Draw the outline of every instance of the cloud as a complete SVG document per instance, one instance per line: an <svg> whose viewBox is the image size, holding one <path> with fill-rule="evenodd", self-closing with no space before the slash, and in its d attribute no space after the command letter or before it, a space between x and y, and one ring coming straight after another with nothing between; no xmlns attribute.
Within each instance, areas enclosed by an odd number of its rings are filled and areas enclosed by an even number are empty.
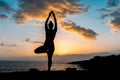
<svg viewBox="0 0 120 80"><path fill-rule="evenodd" d="M118 15L118 10L119 12L118 7L119 9L119 4L120 0L106 0L107 7L99 9L96 11L102 12L101 18L103 19L107 17L113 17L117 15ZM117 9L117 10L116 11L116 9Z"/></svg>
<svg viewBox="0 0 120 80"><path fill-rule="evenodd" d="M118 33L120 30L120 9L119 4L120 0L107 0L107 4L106 2L107 6L108 7L99 9L96 11L102 12L102 14L100 18L102 19L106 18L110 18L109 19L107 23L107 25L111 28L112 32Z"/></svg>
<svg viewBox="0 0 120 80"><path fill-rule="evenodd" d="M116 32L120 31L120 9L118 9L114 11L109 15L114 19L109 20L107 24L111 27L112 30Z"/></svg>
<svg viewBox="0 0 120 80"><path fill-rule="evenodd" d="M101 8L96 10L100 13L102 13L102 16L101 14L100 19L103 19L110 16L109 13L113 10L105 8Z"/></svg>
<svg viewBox="0 0 120 80"><path fill-rule="evenodd" d="M6 1L1 0L0 1L0 12L10 12L14 10L5 2Z"/></svg>
<svg viewBox="0 0 120 80"><path fill-rule="evenodd" d="M17 23L21 23L27 20L33 20L31 19L41 20L41 21L46 19L48 15L49 11L53 10L56 14L56 15L58 22L63 21L64 17L65 19L67 15L79 14L87 12L89 8L89 6L85 8L84 9L82 4L76 4L78 3L76 2L80 0L30 0L31 1L25 0L18 0L20 3L20 7L21 9L13 16L14 18L17 22ZM93 31L89 29L88 30L83 28L79 28L75 26L77 25L74 23L68 25L73 27L71 28L72 29L67 31L71 31L74 30L75 33L79 33L79 35L80 35L87 39L92 39L90 40L96 39L96 35L98 35ZM66 30L67 27L69 28L68 26L65 25L68 24L64 22L59 24L63 25L60 27L63 28ZM30 42L28 38L26 41ZM63 26L67 26L66 27L63 27Z"/></svg>
<svg viewBox="0 0 120 80"><path fill-rule="evenodd" d="M74 33L78 34L79 36L87 40L95 40L97 35L97 33L90 29L86 29L82 27L75 24L75 23L71 21L69 22L61 22L61 25L64 30Z"/></svg>
<svg viewBox="0 0 120 80"><path fill-rule="evenodd" d="M55 12L58 22L58 23L62 21L69 15L79 14L84 13L88 11L90 6L85 7L84 5L79 2L81 0L17 0L19 4L17 5L19 5L19 9L13 14L15 15L12 15L12 17L15 21L17 23L23 23L27 21L31 20L35 19L33 20L45 21L46 17L47 18L49 11L53 10ZM79 26L79 27L73 22L69 23L63 22L59 24L63 25L60 27L65 29L64 30L70 31L76 33L78 33L80 36L90 40L90 39L92 40L96 39L96 35L97 35L94 31L90 29L86 29ZM35 43L42 43L38 41L33 41L31 42L29 38L25 40L28 42ZM7 5L6 4L6 8L5 11L8 8L10 10L12 9ZM69 29L69 30L67 29L68 27ZM77 3L78 1L79 3ZM5 7L5 4L4 5ZM72 28L69 28L70 27Z"/></svg>
<svg viewBox="0 0 120 80"><path fill-rule="evenodd" d="M107 7L114 7L118 6L120 0L108 0L107 3Z"/></svg>
<svg viewBox="0 0 120 80"><path fill-rule="evenodd" d="M97 11L102 12L110 12L111 10L104 8L100 8L102 9L98 9Z"/></svg>
<svg viewBox="0 0 120 80"><path fill-rule="evenodd" d="M1 43L0 46L2 46L13 47L18 46L14 44L9 44Z"/></svg>
<svg viewBox="0 0 120 80"><path fill-rule="evenodd" d="M38 20L42 20L46 19L47 15L48 17L48 12L52 10L55 11L57 17L61 19L62 18L64 18L68 15L78 13L83 13L88 11L88 7L84 8L82 8L82 4L78 4L75 2L80 0L29 0L31 1L27 0L18 0L20 4L19 5L20 9L17 11L15 15L13 15L13 17L17 23L19 23L23 22L27 20L35 19Z"/></svg>
<svg viewBox="0 0 120 80"><path fill-rule="evenodd" d="M100 19L106 19L104 18L111 16L108 14L102 14L100 17Z"/></svg>
<svg viewBox="0 0 120 80"><path fill-rule="evenodd" d="M8 19L8 16L4 14L0 14L0 20L3 20Z"/></svg>
<svg viewBox="0 0 120 80"><path fill-rule="evenodd" d="M29 39L31 38L28 38L24 41L32 43L38 43L43 44L43 42L41 41L33 41Z"/></svg>
<svg viewBox="0 0 120 80"><path fill-rule="evenodd" d="M120 32L120 18L114 18L113 20L109 20L107 24L111 27L113 31L117 33L119 30Z"/></svg>
<svg viewBox="0 0 120 80"><path fill-rule="evenodd" d="M109 19L107 24L111 27L111 28L114 32L118 33L120 30L120 9L119 4L120 0L109 0L107 3L109 7L115 7L115 10L114 8L110 14L109 12L109 17L113 18L110 20Z"/></svg>

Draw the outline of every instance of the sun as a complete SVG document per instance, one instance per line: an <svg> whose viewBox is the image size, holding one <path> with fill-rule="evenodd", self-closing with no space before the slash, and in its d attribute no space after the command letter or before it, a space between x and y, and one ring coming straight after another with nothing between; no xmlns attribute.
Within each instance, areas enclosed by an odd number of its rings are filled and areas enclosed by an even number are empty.
<svg viewBox="0 0 120 80"><path fill-rule="evenodd" d="M60 41L56 44L55 48L56 46L55 51L56 55L66 55L71 53L72 51L72 46L70 46L70 43L65 41Z"/></svg>

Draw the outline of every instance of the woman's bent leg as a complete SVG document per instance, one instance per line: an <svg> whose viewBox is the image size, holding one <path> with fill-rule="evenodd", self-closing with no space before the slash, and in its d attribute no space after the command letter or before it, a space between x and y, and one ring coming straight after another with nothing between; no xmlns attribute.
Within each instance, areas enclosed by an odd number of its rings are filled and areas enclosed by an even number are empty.
<svg viewBox="0 0 120 80"><path fill-rule="evenodd" d="M46 50L45 46L41 46L37 48L33 51L37 54L42 53L44 53L46 52Z"/></svg>

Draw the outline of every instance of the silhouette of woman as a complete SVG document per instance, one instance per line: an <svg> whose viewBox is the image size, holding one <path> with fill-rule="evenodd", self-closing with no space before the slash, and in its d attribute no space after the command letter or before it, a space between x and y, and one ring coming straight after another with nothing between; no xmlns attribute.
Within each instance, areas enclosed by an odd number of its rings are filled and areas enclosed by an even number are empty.
<svg viewBox="0 0 120 80"><path fill-rule="evenodd" d="M57 23L55 15L53 11L49 12L49 15L45 23L46 39L43 46L41 46L36 49L35 50L34 52L38 54L41 53L47 53L48 59L48 71L50 71L52 64L52 58L54 51L55 47L54 46L54 40L57 30ZM52 14L54 18L54 25L52 21L50 21L49 20L49 19ZM48 20L49 22L49 23L48 25ZM54 26L54 27L53 28L53 26Z"/></svg>

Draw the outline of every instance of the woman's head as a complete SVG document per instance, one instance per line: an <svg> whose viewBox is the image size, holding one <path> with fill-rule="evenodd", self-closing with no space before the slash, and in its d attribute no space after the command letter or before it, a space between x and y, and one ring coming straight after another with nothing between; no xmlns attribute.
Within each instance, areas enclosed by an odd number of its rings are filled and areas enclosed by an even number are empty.
<svg viewBox="0 0 120 80"><path fill-rule="evenodd" d="M51 21L49 21L49 22L48 26L49 24L49 29L53 29L53 22Z"/></svg>

